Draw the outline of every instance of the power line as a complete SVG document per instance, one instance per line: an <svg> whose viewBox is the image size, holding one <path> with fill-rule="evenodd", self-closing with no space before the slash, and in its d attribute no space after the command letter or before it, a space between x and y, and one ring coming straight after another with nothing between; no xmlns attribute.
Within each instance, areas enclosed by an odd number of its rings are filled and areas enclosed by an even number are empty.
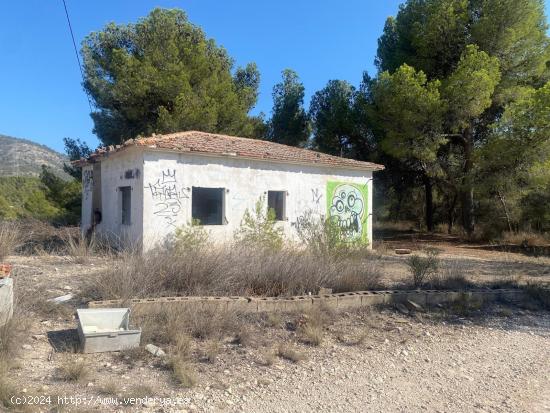
<svg viewBox="0 0 550 413"><path fill-rule="evenodd" d="M73 31L68 12L65 0L62 0L70 32L74 49L81 75L83 81L85 80L83 71L75 39ZM92 107L89 95L86 93L87 98L90 110L91 113L92 111Z"/></svg>

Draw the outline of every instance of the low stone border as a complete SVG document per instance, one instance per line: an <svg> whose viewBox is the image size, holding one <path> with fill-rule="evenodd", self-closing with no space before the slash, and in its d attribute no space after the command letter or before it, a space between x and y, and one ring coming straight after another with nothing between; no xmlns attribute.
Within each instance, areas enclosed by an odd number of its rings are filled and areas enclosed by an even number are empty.
<svg viewBox="0 0 550 413"><path fill-rule="evenodd" d="M364 291L332 294L297 296L285 298L272 297L167 297L142 299L94 301L88 303L88 308L130 307L133 311L144 312L157 312L167 307L197 309L201 308L216 309L223 311L231 310L246 313L278 311L282 312L303 311L313 307L322 305L338 310L342 310L377 305L389 305L411 301L423 306L432 306L451 303L457 300L465 298L483 303L499 300L514 302L519 302L526 299L526 293L519 289L502 289L486 290L447 291L433 290L410 290Z"/></svg>

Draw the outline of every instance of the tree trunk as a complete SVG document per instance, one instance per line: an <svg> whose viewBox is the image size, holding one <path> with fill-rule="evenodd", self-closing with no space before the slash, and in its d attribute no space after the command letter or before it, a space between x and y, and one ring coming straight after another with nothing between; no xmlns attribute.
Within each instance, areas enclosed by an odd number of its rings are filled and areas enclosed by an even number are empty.
<svg viewBox="0 0 550 413"><path fill-rule="evenodd" d="M429 232L433 232L434 228L433 215L434 215L433 200L433 187L432 183L430 179L426 174L422 178L425 190L425 211L426 215L425 217L427 229Z"/></svg>
<svg viewBox="0 0 550 413"><path fill-rule="evenodd" d="M452 233L452 229L454 224L455 216L455 210L457 199L456 193L452 198L452 202L450 199L447 206L447 214L448 234L451 235Z"/></svg>
<svg viewBox="0 0 550 413"><path fill-rule="evenodd" d="M464 163L463 172L464 175L462 183L461 195L462 221L463 227L469 237L473 234L475 228L474 217L474 208L473 187L471 174L473 169L473 137L471 128L469 127L465 129L463 134L464 154L465 159Z"/></svg>
<svg viewBox="0 0 550 413"><path fill-rule="evenodd" d="M499 199L503 208L507 222L509 231L513 232L511 220L507 205L505 198L499 190L496 195Z"/></svg>

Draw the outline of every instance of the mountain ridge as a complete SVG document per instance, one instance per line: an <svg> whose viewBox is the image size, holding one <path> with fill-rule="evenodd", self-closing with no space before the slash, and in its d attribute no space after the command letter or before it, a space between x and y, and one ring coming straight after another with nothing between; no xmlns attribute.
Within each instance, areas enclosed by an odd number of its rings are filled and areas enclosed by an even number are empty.
<svg viewBox="0 0 550 413"><path fill-rule="evenodd" d="M42 165L46 165L52 169L54 173L64 179L70 179L69 175L63 171L63 164L68 162L68 158L64 155L44 145L28 139L14 137L8 135L0 134L0 176L28 176L39 177Z"/></svg>

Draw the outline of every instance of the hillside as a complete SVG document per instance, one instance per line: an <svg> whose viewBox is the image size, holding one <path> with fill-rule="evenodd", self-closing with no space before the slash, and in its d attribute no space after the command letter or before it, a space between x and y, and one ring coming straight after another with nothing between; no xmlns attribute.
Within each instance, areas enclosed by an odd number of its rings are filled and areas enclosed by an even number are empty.
<svg viewBox="0 0 550 413"><path fill-rule="evenodd" d="M57 175L63 178L68 178L68 176L63 170L63 163L68 160L65 156L45 146L25 139L21 139L3 135L0 134L0 176L27 176L38 177L40 173L42 164L44 164L52 168Z"/></svg>

